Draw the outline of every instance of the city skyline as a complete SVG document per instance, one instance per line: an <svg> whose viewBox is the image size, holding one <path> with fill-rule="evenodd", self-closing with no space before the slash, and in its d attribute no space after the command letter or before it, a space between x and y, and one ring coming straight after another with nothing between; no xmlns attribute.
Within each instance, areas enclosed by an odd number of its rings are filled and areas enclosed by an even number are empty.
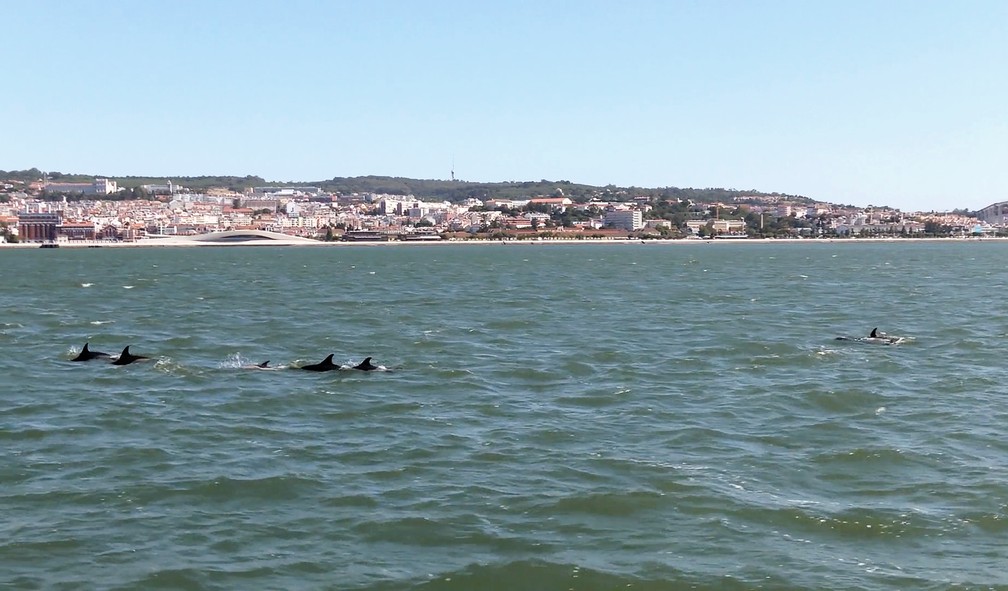
<svg viewBox="0 0 1008 591"><path fill-rule="evenodd" d="M0 97L8 141L0 143L0 170L37 168L114 176L256 175L277 182L376 175L489 182L558 179L599 186L720 187L804 195L823 202L886 205L906 210L978 209L1005 199L1006 118L1000 103L1008 84L1000 71L1008 46L1001 33L1008 6L1000 2L742 2L534 3L506 2L484 7L460 2L408 3L274 2L18 3L3 1L13 56L6 75L17 83Z"/></svg>

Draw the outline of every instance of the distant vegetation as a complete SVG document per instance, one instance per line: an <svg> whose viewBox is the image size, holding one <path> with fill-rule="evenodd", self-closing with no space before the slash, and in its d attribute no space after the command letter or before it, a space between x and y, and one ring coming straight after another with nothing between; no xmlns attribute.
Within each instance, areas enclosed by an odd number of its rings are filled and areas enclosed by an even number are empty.
<svg viewBox="0 0 1008 591"><path fill-rule="evenodd" d="M719 188L651 188L584 185L565 180L483 183L462 181L428 180L381 176L337 177L328 180L276 182L253 176L140 177L136 176L118 177L99 175L71 174L51 171L44 173L36 168L22 171L0 171L0 178L30 183L42 179L44 174L52 182L89 182L97 178L108 178L115 181L121 188L136 189L143 185L173 183L198 192L213 188L225 188L232 191L241 192L253 187L270 186L316 186L326 192L342 194L365 193L400 195L412 195L422 200L443 200L456 203L472 197L480 200L495 199L517 199L542 196L562 195L582 204L594 198L610 201L627 201L645 199L658 201L684 199L699 203L729 202L737 199L739 203L747 203L758 197L777 197L783 200L809 203L813 200L803 196Z"/></svg>
<svg viewBox="0 0 1008 591"><path fill-rule="evenodd" d="M574 183L567 180L552 181L548 180L513 182L483 183L461 181L423 180L394 177L365 176L367 177L336 178L326 181L306 183L313 186L321 186L324 190L341 194L358 193L384 193L398 195L410 194L424 200L445 200L451 202L460 202L468 198L485 199L518 199L536 196L564 196L581 203L597 198L608 201L624 201L643 199L660 201L664 200L687 199L695 202L712 203L739 198L741 203L754 196L773 196L792 201L813 202L808 197L765 193L757 191L714 188L697 189L668 187L663 188L619 187L614 185L596 186Z"/></svg>
<svg viewBox="0 0 1008 591"><path fill-rule="evenodd" d="M898 210L870 207L869 225L859 228L854 235L839 227L835 213L806 214L793 210L785 215L777 215L774 205L778 201L800 206L816 203L805 196L719 188L651 188L584 185L565 180L485 183L378 176L336 178L319 181L267 181L257 176L140 177L111 177L32 170L0 171L0 181L29 184L45 178L54 182L91 182L96 178L110 178L120 186L119 192L99 197L104 200L140 200L152 198L143 185L166 185L169 181L192 192L205 192L214 187L242 193L254 187L317 187L326 193L342 195L363 194L411 195L423 201L446 201L457 203L473 198L485 202L490 199L525 201L531 198L564 196L581 205L591 201L647 203L643 215L648 227L625 234L632 239L679 238L694 234L702 238L716 237L726 231L717 224L732 219L743 223L732 225L732 237L743 235L756 238L831 237L851 236L864 237L890 236L913 237L963 236L974 231L971 222L940 223L933 219L925 220L922 226L908 228ZM482 238L505 239L544 238L567 235L562 231L605 216L604 206L591 205L577 208L556 208L547 203L529 203L523 206L485 204L481 206L469 206L470 211L499 211L505 215L493 217L471 232ZM77 201L96 197L77 193L60 194L44 192L41 199ZM529 213L544 214L530 218L531 229L521 228L507 219ZM336 240L335 231L346 227L326 227L325 240ZM9 242L15 239L10 229L0 225L0 232ZM957 209L954 214L967 218L977 214ZM416 227L433 226L428 219L412 223ZM255 215L270 215L271 209L256 210ZM602 237L604 232L598 231L581 237ZM0 193L0 202L11 199L9 195ZM171 199L160 194L157 199Z"/></svg>

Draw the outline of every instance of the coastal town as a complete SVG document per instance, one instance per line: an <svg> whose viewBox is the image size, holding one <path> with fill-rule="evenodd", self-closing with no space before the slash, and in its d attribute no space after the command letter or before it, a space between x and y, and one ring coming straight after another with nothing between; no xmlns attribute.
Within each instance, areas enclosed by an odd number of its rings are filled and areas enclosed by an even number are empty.
<svg viewBox="0 0 1008 591"><path fill-rule="evenodd" d="M728 200L706 203L655 196L628 195L608 190L572 199L560 185L546 194L530 194L517 198L467 198L458 201L421 199L408 195L361 192L330 192L314 186L257 186L238 191L225 187L192 189L174 181L123 188L113 179L95 178L89 182L57 182L43 178L33 181L0 178L0 243L42 246L144 245L165 237L196 236L226 232L259 232L323 241L601 240L793 238L952 237L1008 235L1008 203L997 203L976 212L905 212L887 207L859 208L765 194L739 194Z"/></svg>

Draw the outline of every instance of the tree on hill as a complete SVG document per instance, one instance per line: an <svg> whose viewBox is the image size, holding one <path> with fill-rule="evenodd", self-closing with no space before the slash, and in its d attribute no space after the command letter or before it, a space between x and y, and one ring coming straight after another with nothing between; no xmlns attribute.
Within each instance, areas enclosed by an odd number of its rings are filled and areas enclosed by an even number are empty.
<svg viewBox="0 0 1008 591"><path fill-rule="evenodd" d="M18 243L18 237L10 231L6 223L0 222L0 236L2 236L6 242L11 243Z"/></svg>
<svg viewBox="0 0 1008 591"><path fill-rule="evenodd" d="M747 190L716 188L639 187L597 186L574 183L568 180L511 181L491 183L381 176L339 177L318 181L294 181L286 183L265 180L258 176L247 176L105 177L117 182L119 186L132 189L149 184L166 184L170 179L173 183L201 192L213 188L224 188L236 192L243 192L253 187L264 186L304 185L320 187L323 191L345 195L370 193L375 194L410 195L423 200L444 200L456 203L472 198L483 200L494 198L507 199L523 199L556 194L558 189L575 203L586 203L595 198L611 201L633 201L640 198L655 201L679 201L700 204L727 203L743 204L769 198L800 202L812 202L808 197ZM43 177L43 172L34 168L24 171L0 171L0 178L32 183ZM104 175L85 175L50 172L48 177L68 181L89 181Z"/></svg>

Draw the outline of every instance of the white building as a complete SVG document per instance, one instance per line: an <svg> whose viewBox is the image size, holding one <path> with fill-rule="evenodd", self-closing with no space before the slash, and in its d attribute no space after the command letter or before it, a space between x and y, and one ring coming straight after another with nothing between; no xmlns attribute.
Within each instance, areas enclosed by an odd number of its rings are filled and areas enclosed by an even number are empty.
<svg viewBox="0 0 1008 591"><path fill-rule="evenodd" d="M715 220L689 220L686 222L687 230L693 234L698 234L701 228L709 228L713 233L735 235L744 234L746 229L746 225L744 220L717 219Z"/></svg>
<svg viewBox="0 0 1008 591"><path fill-rule="evenodd" d="M100 177L91 183L63 183L47 182L44 186L44 190L51 193L75 193L88 194L107 195L118 191L117 183Z"/></svg>
<svg viewBox="0 0 1008 591"><path fill-rule="evenodd" d="M604 222L605 226L610 227L621 228L630 231L638 230L643 228L643 217L641 212L637 210L618 209L616 210L606 211L604 217Z"/></svg>
<svg viewBox="0 0 1008 591"><path fill-rule="evenodd" d="M280 197L284 196L289 197L306 195L304 196L320 195L322 192L320 187L303 186L291 186L287 187L256 187L252 189L253 194L260 195L269 195L275 197Z"/></svg>
<svg viewBox="0 0 1008 591"><path fill-rule="evenodd" d="M149 184L141 185L141 188L151 195L173 195L178 188L171 183L170 179L166 184Z"/></svg>

